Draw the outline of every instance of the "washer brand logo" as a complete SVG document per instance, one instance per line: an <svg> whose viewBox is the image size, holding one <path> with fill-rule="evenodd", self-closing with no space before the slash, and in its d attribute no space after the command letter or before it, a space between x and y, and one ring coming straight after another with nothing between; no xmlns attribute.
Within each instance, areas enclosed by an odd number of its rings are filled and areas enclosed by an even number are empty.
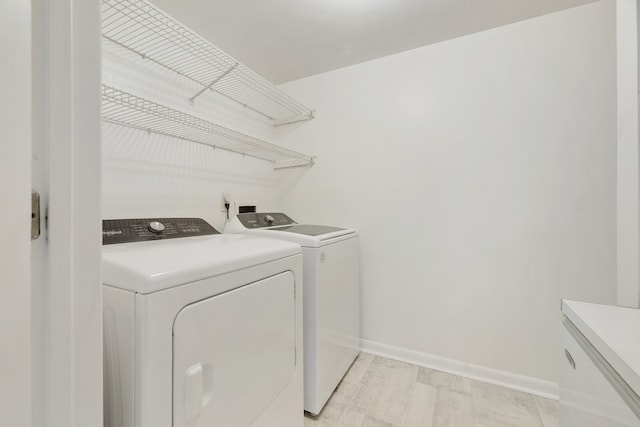
<svg viewBox="0 0 640 427"><path fill-rule="evenodd" d="M110 237L117 235L121 235L123 234L122 230L110 230L108 231L104 231L102 232L103 236Z"/></svg>

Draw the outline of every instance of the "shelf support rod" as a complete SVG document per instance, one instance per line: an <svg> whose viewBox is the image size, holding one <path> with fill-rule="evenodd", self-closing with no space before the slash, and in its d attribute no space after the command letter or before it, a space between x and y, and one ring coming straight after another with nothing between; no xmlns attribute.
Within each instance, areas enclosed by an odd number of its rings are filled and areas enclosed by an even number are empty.
<svg viewBox="0 0 640 427"><path fill-rule="evenodd" d="M293 169L302 168L311 168L315 163L315 156L313 156L307 160L307 163L301 164L282 166L278 166L274 167L274 171L281 170Z"/></svg>
<svg viewBox="0 0 640 427"><path fill-rule="evenodd" d="M280 122L273 125L275 127L283 126L298 123L312 120L315 118L314 111L311 111L309 114L297 119L289 120L284 122Z"/></svg>
<svg viewBox="0 0 640 427"><path fill-rule="evenodd" d="M312 162L307 164L295 165L290 166L274 167L274 171L282 170L295 169L301 168L305 168L313 166Z"/></svg>
<svg viewBox="0 0 640 427"><path fill-rule="evenodd" d="M201 95L204 92L210 89L217 83L231 72L238 67L239 63L236 62L236 63L219 76L216 78L210 83L204 87L199 91L192 97L191 97L189 101L191 105L195 105L195 99Z"/></svg>

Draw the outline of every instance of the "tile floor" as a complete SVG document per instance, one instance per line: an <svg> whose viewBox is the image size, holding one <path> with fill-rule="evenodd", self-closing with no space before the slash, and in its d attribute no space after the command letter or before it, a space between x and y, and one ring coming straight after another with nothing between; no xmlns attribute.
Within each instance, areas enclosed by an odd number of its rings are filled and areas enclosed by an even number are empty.
<svg viewBox="0 0 640 427"><path fill-rule="evenodd" d="M365 353L361 353L319 416L311 417L308 413L305 418L305 427L558 427L558 402L516 391Z"/></svg>

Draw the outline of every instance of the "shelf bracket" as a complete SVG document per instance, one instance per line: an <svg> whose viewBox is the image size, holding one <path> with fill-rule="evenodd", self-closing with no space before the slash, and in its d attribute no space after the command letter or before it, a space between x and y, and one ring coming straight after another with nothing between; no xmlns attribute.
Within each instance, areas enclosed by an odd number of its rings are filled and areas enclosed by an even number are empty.
<svg viewBox="0 0 640 427"><path fill-rule="evenodd" d="M311 156L307 161L307 163L301 164L295 164L280 166L274 166L274 171L283 170L302 168L310 168L314 166L315 162L315 156Z"/></svg>
<svg viewBox="0 0 640 427"><path fill-rule="evenodd" d="M292 119L288 119L284 121L276 123L272 126L276 127L288 125L303 122L312 120L315 118L314 111L312 111L307 115L305 115L301 117Z"/></svg>
<svg viewBox="0 0 640 427"><path fill-rule="evenodd" d="M195 105L195 99L201 95L204 92L210 89L217 83L231 72L238 67L239 63L237 61L235 64L226 70L226 71L216 78L210 83L204 87L199 91L192 97L189 100L189 101L191 105Z"/></svg>

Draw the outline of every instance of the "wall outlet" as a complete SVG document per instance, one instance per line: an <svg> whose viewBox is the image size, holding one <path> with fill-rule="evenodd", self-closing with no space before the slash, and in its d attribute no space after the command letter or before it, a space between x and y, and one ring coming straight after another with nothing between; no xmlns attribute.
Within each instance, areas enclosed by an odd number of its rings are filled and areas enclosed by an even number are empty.
<svg viewBox="0 0 640 427"><path fill-rule="evenodd" d="M236 201L234 205L235 205L234 210L235 214L236 214L240 213L241 209L245 212L258 212L258 205L257 201L249 201L246 200L242 201Z"/></svg>

